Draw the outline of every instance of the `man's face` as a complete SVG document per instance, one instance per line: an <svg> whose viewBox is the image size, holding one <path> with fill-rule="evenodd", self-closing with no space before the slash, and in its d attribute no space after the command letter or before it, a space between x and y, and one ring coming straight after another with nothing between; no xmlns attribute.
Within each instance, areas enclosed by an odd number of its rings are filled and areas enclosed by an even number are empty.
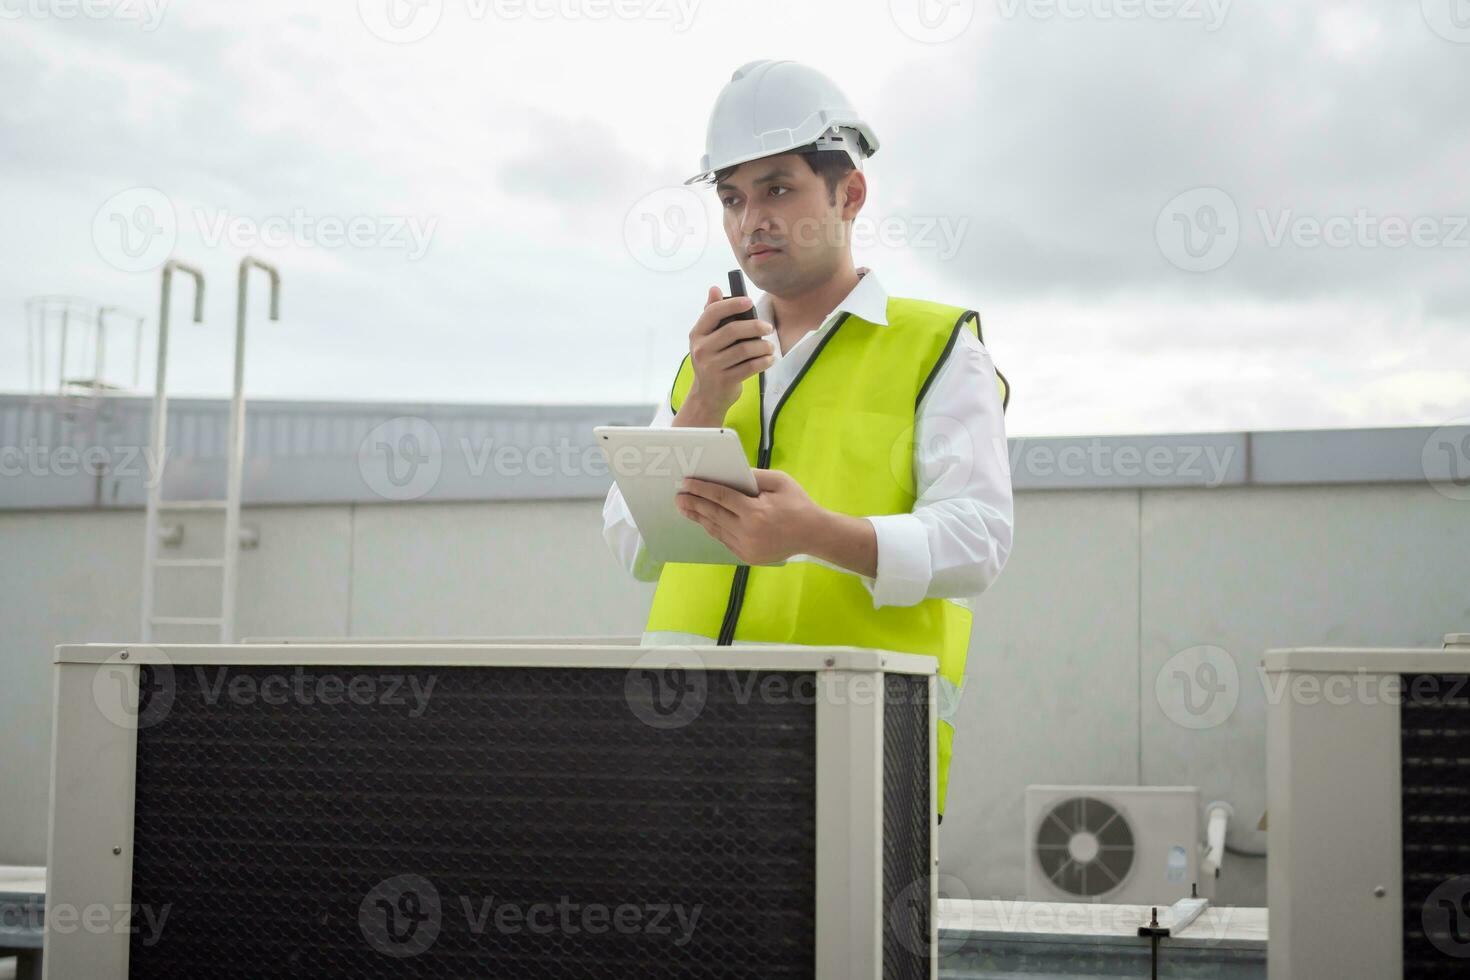
<svg viewBox="0 0 1470 980"><path fill-rule="evenodd" d="M849 225L861 205L865 189L861 172L853 171L837 183L835 204L825 182L799 154L786 154L744 163L715 185L722 209L724 229L742 271L763 291L779 295L797 294L826 281L834 274L847 254Z"/></svg>

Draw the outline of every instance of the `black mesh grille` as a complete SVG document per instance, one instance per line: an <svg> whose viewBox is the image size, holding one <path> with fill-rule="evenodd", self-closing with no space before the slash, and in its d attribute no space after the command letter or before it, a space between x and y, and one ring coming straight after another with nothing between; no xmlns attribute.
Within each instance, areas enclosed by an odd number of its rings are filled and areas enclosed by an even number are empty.
<svg viewBox="0 0 1470 980"><path fill-rule="evenodd" d="M884 827L883 855L884 891L883 975L886 980L927 980L930 948L930 772L928 730L928 678L924 676L889 674L885 676L883 809Z"/></svg>
<svg viewBox="0 0 1470 980"><path fill-rule="evenodd" d="M195 668L143 668L137 760L133 899L148 914L164 914L162 930L133 933L129 974L134 980L314 978L746 978L811 977L814 963L814 804L815 713L810 699L750 696L768 682L799 690L812 674L707 674L637 678L625 670L518 668ZM704 703L693 718L677 714L695 700L668 696L698 682ZM415 684L430 695L416 716ZM634 715L658 703L652 725Z"/></svg>
<svg viewBox="0 0 1470 980"><path fill-rule="evenodd" d="M1420 675L1402 675L1405 696L1401 707L1403 918L1404 978L1464 977L1470 965L1470 866L1470 677L1463 675Z"/></svg>

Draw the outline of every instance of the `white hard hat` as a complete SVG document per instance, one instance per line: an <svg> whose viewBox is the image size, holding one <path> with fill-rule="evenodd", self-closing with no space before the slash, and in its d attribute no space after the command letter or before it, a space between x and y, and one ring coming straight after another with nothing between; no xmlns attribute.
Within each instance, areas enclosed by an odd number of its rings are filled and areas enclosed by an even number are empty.
<svg viewBox="0 0 1470 980"><path fill-rule="evenodd" d="M714 172L759 158L789 152L806 146L847 152L860 170L863 158L877 151L879 143L871 127L861 119L841 90L824 74L791 60L759 60L740 67L718 96L710 117L701 172L684 183L689 184L710 177Z"/></svg>

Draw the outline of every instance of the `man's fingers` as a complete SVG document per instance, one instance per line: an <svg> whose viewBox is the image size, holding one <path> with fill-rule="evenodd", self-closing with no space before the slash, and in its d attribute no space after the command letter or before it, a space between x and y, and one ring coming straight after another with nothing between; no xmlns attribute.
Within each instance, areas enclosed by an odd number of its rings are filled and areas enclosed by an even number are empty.
<svg viewBox="0 0 1470 980"><path fill-rule="evenodd" d="M774 363L774 349L772 343L764 339L750 339L733 344L714 355L707 363L716 370L724 370L733 368L747 361L769 359Z"/></svg>
<svg viewBox="0 0 1470 980"><path fill-rule="evenodd" d="M754 304L750 297L732 297L715 300L708 303L696 323L693 333L697 335L707 335L717 328L721 320L752 308Z"/></svg>
<svg viewBox="0 0 1470 980"><path fill-rule="evenodd" d="M759 319L734 321L727 324L712 335L709 344L713 345L718 342L724 344L723 349L727 349L733 343L749 339L762 339L775 340L774 329L768 322Z"/></svg>
<svg viewBox="0 0 1470 980"><path fill-rule="evenodd" d="M737 512L749 500L742 492L718 483L691 477L686 477L683 482L683 489L689 493L710 501L728 511Z"/></svg>
<svg viewBox="0 0 1470 980"><path fill-rule="evenodd" d="M732 527L738 524L739 518L737 514L715 502L691 492L680 494L683 500L682 507L691 513L721 527Z"/></svg>

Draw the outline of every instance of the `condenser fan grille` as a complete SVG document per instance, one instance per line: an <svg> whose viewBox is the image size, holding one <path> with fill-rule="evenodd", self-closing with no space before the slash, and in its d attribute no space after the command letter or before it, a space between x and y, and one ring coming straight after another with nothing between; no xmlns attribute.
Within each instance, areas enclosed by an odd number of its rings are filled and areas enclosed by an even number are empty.
<svg viewBox="0 0 1470 980"><path fill-rule="evenodd" d="M1122 884L1133 864L1135 849L1133 832L1123 814L1109 803L1090 797L1073 797L1053 805L1042 818L1036 834L1036 854L1042 874L1059 890L1080 897L1094 897L1109 893Z"/></svg>

